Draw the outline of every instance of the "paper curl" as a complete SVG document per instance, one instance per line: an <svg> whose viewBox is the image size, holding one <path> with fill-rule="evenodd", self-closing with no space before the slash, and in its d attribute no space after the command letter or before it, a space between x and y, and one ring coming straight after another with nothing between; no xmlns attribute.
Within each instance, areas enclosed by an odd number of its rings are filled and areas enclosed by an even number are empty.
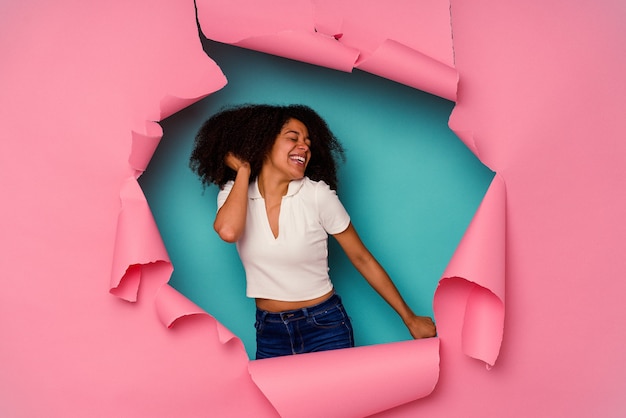
<svg viewBox="0 0 626 418"><path fill-rule="evenodd" d="M449 298L457 298L457 304L465 304L465 311L462 332L463 350L466 355L484 361L488 366L493 366L497 358L502 340L504 324L505 279L506 197L504 182L501 176L496 174L476 214L445 271L435 295L434 304L435 316L439 324L448 320L448 313L441 309L442 299ZM458 279L472 283L473 289L468 293L454 292Z"/></svg>
<svg viewBox="0 0 626 418"><path fill-rule="evenodd" d="M393 40L386 40L372 55L357 65L357 68L420 90L428 92L452 101L456 101L456 95L458 75L455 69L403 44Z"/></svg>
<svg viewBox="0 0 626 418"><path fill-rule="evenodd" d="M166 282L159 290L156 295L155 304L158 317L163 325L169 328L173 327L175 323L183 318L196 315L203 315L211 318L215 324L217 329L219 339L222 344L225 344L237 337L225 327L205 311L175 289Z"/></svg>
<svg viewBox="0 0 626 418"><path fill-rule="evenodd" d="M457 73L448 60L443 61L440 57L451 56L451 35L450 31L437 34L436 47L429 45L423 49L408 45L403 34L396 34L388 27L370 28L370 32L383 36L383 40L373 39L362 30L349 25L344 26L338 5L318 1L311 4L305 1L283 3L283 18L269 19L254 19L255 12L262 13L266 4L262 2L251 2L243 0L228 2L220 2L201 0L198 4L198 18L204 35L209 39L266 53L347 72L357 68L439 96L452 101L456 100ZM419 5L427 12L437 11L437 16L445 15L449 20L448 3L442 2L432 5ZM350 40L344 42L344 36ZM374 9L367 13L375 13Z"/></svg>
<svg viewBox="0 0 626 418"><path fill-rule="evenodd" d="M249 367L253 380L266 395L282 417L365 417L428 396L436 386L439 374L439 340L435 338L418 340L274 358L251 362ZM311 402L312 393L316 399L323 399L323 402Z"/></svg>
<svg viewBox="0 0 626 418"><path fill-rule="evenodd" d="M114 249L111 277L110 292L121 298L132 302L136 301L141 278L142 266L151 263L162 263L166 265L166 274L171 274L172 268L169 258L157 226L141 188L135 178L128 178L123 184L120 191L121 207L118 219L117 230Z"/></svg>
<svg viewBox="0 0 626 418"><path fill-rule="evenodd" d="M145 171L162 137L163 133L161 126L155 122L145 122L145 130L142 132L132 132L132 138L131 151L129 159L129 165L136 171L136 175L138 176Z"/></svg>

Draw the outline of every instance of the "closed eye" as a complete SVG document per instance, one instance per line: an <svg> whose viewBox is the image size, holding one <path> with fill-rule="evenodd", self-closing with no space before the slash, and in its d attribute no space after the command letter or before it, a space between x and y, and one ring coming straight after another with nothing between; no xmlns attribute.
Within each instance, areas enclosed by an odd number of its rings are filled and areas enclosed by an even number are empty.
<svg viewBox="0 0 626 418"><path fill-rule="evenodd" d="M298 141L298 137L291 137L287 136L287 139L292 140L290 141L296 142ZM304 142L309 148L311 145L311 140L307 138L307 139L304 140Z"/></svg>

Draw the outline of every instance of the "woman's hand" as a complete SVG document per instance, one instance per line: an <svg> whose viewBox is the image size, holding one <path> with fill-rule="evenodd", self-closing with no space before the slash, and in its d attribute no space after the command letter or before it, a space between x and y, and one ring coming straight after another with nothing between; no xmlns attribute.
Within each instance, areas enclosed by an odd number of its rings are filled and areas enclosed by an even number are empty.
<svg viewBox="0 0 626 418"><path fill-rule="evenodd" d="M232 152L228 152L224 159L225 164L230 168L236 172L238 172L241 167L249 167L250 166L248 162L238 157L234 154Z"/></svg>
<svg viewBox="0 0 626 418"><path fill-rule="evenodd" d="M436 327L433 321L430 317L413 315L404 320L405 324L409 330L414 339L427 338L436 336Z"/></svg>

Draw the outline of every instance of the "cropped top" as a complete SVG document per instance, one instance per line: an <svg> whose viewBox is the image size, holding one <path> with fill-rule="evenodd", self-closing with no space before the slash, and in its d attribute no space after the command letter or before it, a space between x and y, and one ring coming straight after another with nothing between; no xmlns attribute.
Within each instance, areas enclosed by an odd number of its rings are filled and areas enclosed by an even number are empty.
<svg viewBox="0 0 626 418"><path fill-rule="evenodd" d="M248 189L248 205L245 229L236 246L246 274L247 288L247 296L253 298L264 298L285 301L300 301L313 299L322 296L334 288L329 278L328 255L328 235L345 231L350 222L350 217L334 191L324 181L313 181L305 177L289 183L288 192L282 199L279 217L279 228L278 237L274 237L268 219L264 200L259 191L257 181L252 182ZM229 181L218 194L218 209L223 205L235 182Z"/></svg>

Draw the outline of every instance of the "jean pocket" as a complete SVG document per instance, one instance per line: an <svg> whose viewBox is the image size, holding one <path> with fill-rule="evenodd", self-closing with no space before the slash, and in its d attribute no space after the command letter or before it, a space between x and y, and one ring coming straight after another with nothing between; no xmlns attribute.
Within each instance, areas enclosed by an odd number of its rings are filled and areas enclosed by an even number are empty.
<svg viewBox="0 0 626 418"><path fill-rule="evenodd" d="M346 316L341 308L337 307L334 307L330 309L322 312L311 317L311 321L313 325L319 328L335 328L346 324Z"/></svg>

